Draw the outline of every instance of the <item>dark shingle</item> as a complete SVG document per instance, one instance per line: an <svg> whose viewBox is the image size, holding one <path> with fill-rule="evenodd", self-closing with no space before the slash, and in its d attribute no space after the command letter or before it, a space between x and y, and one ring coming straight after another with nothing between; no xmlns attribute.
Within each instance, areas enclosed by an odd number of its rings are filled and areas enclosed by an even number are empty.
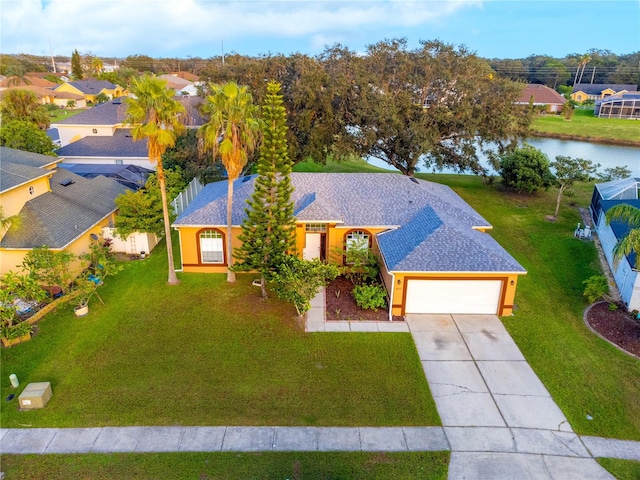
<svg viewBox="0 0 640 480"><path fill-rule="evenodd" d="M50 182L52 191L44 194L26 203L20 213L22 224L19 229L7 232L0 243L1 248L32 248L46 245L52 248L63 248L107 216L116 209L114 201L117 196L125 192L128 189L114 180L103 177L92 179L86 179L66 170L61 170L54 174ZM73 182L67 186L60 185L68 178Z"/></svg>
<svg viewBox="0 0 640 480"><path fill-rule="evenodd" d="M117 157L140 158L148 158L147 139L142 139L138 141L134 141L130 129L116 129L114 136L88 136L61 148L57 150L57 156L66 158L79 157Z"/></svg>

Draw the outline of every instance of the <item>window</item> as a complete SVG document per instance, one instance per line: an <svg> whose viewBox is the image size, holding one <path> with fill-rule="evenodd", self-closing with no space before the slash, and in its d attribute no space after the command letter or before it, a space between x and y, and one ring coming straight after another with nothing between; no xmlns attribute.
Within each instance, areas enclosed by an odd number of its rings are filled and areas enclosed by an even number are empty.
<svg viewBox="0 0 640 480"><path fill-rule="evenodd" d="M201 261L203 263L224 263L224 239L222 233L216 230L204 230L199 234Z"/></svg>
<svg viewBox="0 0 640 480"><path fill-rule="evenodd" d="M355 252L361 252L364 250L368 250L370 246L370 235L368 232L360 230L351 231L345 235L345 264L352 264L354 263L353 259L349 259L351 251L351 255Z"/></svg>
<svg viewBox="0 0 640 480"><path fill-rule="evenodd" d="M322 223L311 223L305 225L305 231L308 232L316 232L321 233L326 232L327 228L326 224Z"/></svg>

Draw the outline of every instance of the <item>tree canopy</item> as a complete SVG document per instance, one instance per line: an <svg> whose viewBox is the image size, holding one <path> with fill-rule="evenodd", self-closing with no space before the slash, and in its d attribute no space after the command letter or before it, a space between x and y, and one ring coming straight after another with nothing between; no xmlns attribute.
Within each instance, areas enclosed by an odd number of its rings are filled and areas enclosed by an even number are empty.
<svg viewBox="0 0 640 480"><path fill-rule="evenodd" d="M524 146L504 155L500 159L500 167L499 172L505 188L519 192L534 193L542 189L546 189L554 184L554 177L550 170L550 162L546 155L541 151L530 145L524 145Z"/></svg>
<svg viewBox="0 0 640 480"><path fill-rule="evenodd" d="M13 120L27 121L33 123L39 128L44 130L48 128L50 124L50 118L44 106L39 101L35 93L24 89L14 88L16 89L9 89L4 92L2 100L0 104L0 113L3 123Z"/></svg>
<svg viewBox="0 0 640 480"><path fill-rule="evenodd" d="M40 130L35 124L28 121L16 120L5 122L0 127L0 145L15 149L37 153L52 156L57 156L55 152L56 146L44 131Z"/></svg>

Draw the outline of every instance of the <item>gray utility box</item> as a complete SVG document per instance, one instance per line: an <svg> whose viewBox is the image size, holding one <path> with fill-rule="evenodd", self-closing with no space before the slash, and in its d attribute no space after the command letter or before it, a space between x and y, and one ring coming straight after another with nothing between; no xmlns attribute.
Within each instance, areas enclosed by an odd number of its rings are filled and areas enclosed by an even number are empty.
<svg viewBox="0 0 640 480"><path fill-rule="evenodd" d="M52 395L52 391L50 382L35 382L33 383L29 383L24 390L19 396L19 405L21 409L37 409L45 407Z"/></svg>

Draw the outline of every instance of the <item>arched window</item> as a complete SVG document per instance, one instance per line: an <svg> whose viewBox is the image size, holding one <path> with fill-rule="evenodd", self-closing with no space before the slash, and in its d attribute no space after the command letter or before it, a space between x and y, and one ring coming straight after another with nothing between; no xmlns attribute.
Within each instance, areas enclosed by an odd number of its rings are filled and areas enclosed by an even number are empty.
<svg viewBox="0 0 640 480"><path fill-rule="evenodd" d="M345 264L354 264L353 256L355 252L360 252L368 250L370 248L371 236L366 230L351 230L345 236Z"/></svg>
<svg viewBox="0 0 640 480"><path fill-rule="evenodd" d="M203 230L199 233L200 259L200 263L208 263L223 264L225 263L224 252L224 236L220 231L213 229L209 229Z"/></svg>

